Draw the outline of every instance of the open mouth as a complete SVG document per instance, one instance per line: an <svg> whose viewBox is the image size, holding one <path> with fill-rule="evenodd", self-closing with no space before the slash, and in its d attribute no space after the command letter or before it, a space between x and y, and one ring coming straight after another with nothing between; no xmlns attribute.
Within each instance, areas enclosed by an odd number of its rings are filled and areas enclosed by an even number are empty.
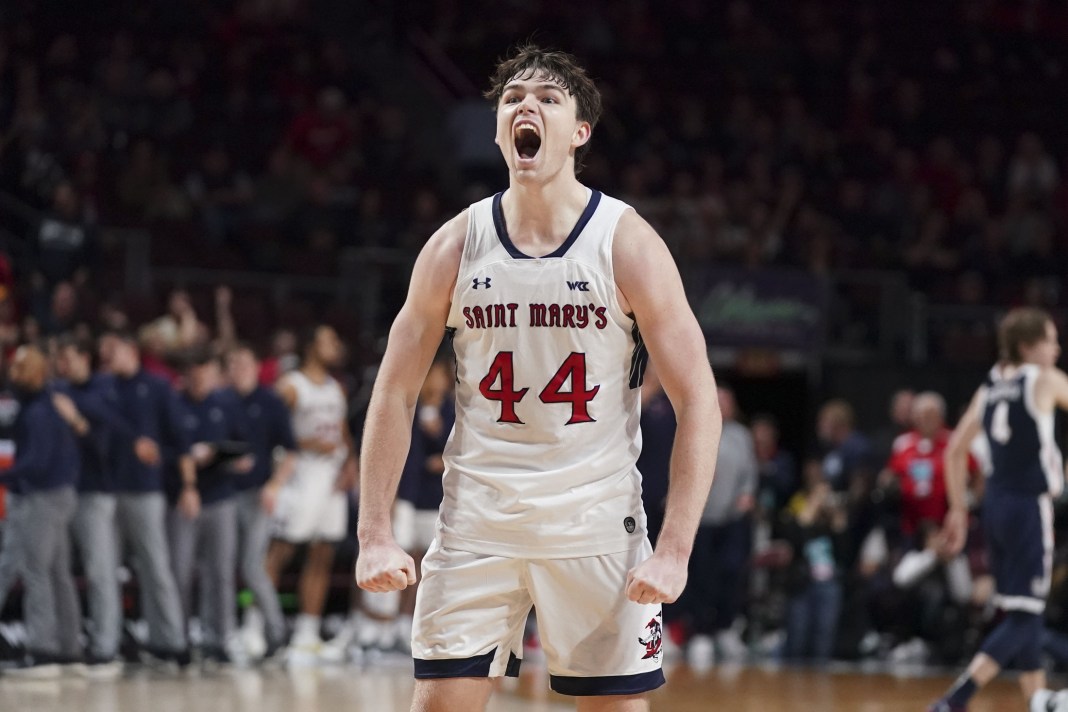
<svg viewBox="0 0 1068 712"><path fill-rule="evenodd" d="M532 124L523 123L516 126L514 140L516 150L520 158L529 160L535 158L541 146L541 138L537 127Z"/></svg>

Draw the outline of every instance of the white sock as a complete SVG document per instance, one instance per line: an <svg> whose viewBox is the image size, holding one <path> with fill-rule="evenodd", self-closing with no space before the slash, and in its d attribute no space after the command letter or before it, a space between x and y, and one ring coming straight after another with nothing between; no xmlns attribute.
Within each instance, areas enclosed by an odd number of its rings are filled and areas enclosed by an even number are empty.
<svg viewBox="0 0 1068 712"><path fill-rule="evenodd" d="M321 626L321 617L307 614L298 614L295 624L294 637L299 638L319 638Z"/></svg>

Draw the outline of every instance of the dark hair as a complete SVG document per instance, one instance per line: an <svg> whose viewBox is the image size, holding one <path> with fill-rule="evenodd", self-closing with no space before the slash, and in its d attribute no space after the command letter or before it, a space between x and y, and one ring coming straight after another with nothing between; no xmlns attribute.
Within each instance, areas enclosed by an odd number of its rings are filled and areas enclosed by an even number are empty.
<svg viewBox="0 0 1068 712"><path fill-rule="evenodd" d="M68 348L72 349L81 355L93 357L94 349L92 341L85 338L82 338L70 333L61 336L57 341L57 347L62 350Z"/></svg>
<svg viewBox="0 0 1068 712"><path fill-rule="evenodd" d="M321 322L309 325L302 328L298 336L298 354L303 358L314 345L321 329L328 328L334 329L329 324Z"/></svg>
<svg viewBox="0 0 1068 712"><path fill-rule="evenodd" d="M1045 338L1046 334L1046 326L1051 320L1048 313L1040 309L1029 307L1012 309L1001 321L998 328L999 355L1001 359L1014 364L1022 362L1021 348L1032 345Z"/></svg>
<svg viewBox="0 0 1068 712"><path fill-rule="evenodd" d="M118 329L109 329L104 331L100 335L101 339L106 337L113 338L117 340L132 345L140 350L140 344L136 335L132 332L128 330Z"/></svg>
<svg viewBox="0 0 1068 712"><path fill-rule="evenodd" d="M560 51L544 49L532 43L526 43L514 48L510 55L499 60L490 80L490 87L483 95L497 107L507 84L516 79L526 80L538 76L544 76L557 84L575 99L577 118L590 124L591 130L596 126L602 111L602 99L599 90L574 55ZM580 170L590 145L588 141L576 149L575 158L576 173Z"/></svg>
<svg viewBox="0 0 1068 712"><path fill-rule="evenodd" d="M238 340L227 349L226 348L225 356L230 356L230 355L242 352L248 352L255 360L261 360L257 349L252 346L252 344L246 341Z"/></svg>

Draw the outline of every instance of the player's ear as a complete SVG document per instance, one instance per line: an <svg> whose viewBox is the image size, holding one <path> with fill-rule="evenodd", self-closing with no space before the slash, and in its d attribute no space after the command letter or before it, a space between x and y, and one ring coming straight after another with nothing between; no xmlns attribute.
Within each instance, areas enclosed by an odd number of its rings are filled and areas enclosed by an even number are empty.
<svg viewBox="0 0 1068 712"><path fill-rule="evenodd" d="M574 149L586 144L590 140L592 133L592 128L589 122L581 121L577 126L573 135L571 144Z"/></svg>

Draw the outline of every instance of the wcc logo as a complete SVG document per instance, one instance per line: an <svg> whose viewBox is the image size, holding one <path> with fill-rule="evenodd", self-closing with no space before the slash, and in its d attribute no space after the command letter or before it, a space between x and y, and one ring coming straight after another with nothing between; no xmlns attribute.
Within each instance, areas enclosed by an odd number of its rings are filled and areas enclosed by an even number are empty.
<svg viewBox="0 0 1068 712"><path fill-rule="evenodd" d="M585 281L572 281L568 280L567 283L568 286L571 291L589 292L589 282Z"/></svg>
<svg viewBox="0 0 1068 712"><path fill-rule="evenodd" d="M639 637L638 642L645 646L645 653L642 659L650 659L659 656L662 644L662 626L658 616L651 619L645 627L649 632L646 638Z"/></svg>
<svg viewBox="0 0 1068 712"><path fill-rule="evenodd" d="M473 288L477 290L481 287L487 288L487 289L491 287L491 277L487 277L481 280L477 278L473 278Z"/></svg>

